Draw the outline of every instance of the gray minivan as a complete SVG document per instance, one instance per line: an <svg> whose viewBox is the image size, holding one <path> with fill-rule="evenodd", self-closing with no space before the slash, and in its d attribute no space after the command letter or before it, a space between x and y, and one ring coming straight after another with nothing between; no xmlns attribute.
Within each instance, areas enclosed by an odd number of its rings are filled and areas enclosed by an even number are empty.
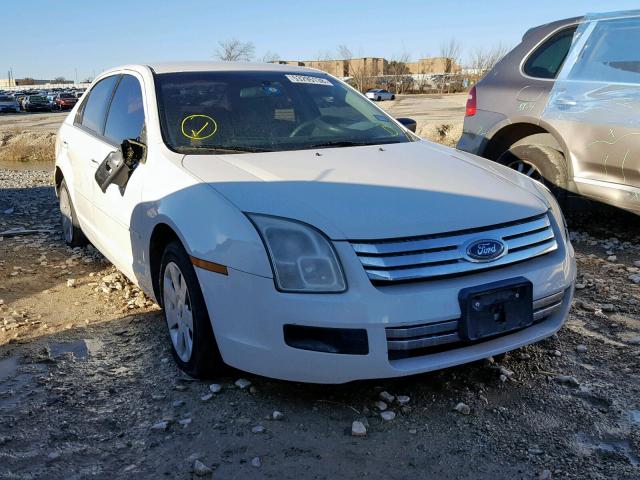
<svg viewBox="0 0 640 480"><path fill-rule="evenodd" d="M457 147L461 150L473 153L509 166L546 184L562 202L570 192L578 194L640 214L640 85L640 11L630 11L571 18L535 27L526 32L521 42L469 91L463 133Z"/></svg>

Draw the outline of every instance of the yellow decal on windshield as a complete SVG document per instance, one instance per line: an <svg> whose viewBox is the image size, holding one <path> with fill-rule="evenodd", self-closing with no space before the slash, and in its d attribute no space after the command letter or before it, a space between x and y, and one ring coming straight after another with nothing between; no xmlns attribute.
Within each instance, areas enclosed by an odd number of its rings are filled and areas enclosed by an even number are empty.
<svg viewBox="0 0 640 480"><path fill-rule="evenodd" d="M200 114L193 114L184 118L181 123L181 133L187 138L194 140L203 140L212 136L217 132L218 127L216 121L212 118L206 115Z"/></svg>

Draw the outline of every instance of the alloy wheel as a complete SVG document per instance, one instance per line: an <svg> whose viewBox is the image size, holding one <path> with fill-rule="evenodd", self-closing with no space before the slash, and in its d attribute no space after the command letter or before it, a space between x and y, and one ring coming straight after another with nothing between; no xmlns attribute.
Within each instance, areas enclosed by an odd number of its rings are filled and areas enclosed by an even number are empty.
<svg viewBox="0 0 640 480"><path fill-rule="evenodd" d="M188 362L191 357L193 349L193 315L192 306L185 278L177 264L173 262L169 262L165 268L163 279L163 300L166 320L173 346L179 358L184 362Z"/></svg>
<svg viewBox="0 0 640 480"><path fill-rule="evenodd" d="M531 178L540 182L544 183L544 177L536 166L528 162L521 160L517 160L507 165L511 168Z"/></svg>

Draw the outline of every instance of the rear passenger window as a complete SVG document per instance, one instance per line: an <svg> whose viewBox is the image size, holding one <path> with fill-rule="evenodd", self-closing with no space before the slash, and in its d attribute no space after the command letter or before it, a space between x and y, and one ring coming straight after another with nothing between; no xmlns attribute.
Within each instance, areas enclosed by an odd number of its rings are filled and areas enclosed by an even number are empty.
<svg viewBox="0 0 640 480"><path fill-rule="evenodd" d="M86 128L96 133L101 135L103 130L105 117L107 111L114 87L118 80L119 76L115 75L106 78L98 82L89 93L89 96L85 102L81 112L80 118L77 118L76 121Z"/></svg>
<svg viewBox="0 0 640 480"><path fill-rule="evenodd" d="M139 139L144 125L144 114L141 87L139 81L134 77L130 75L123 75L122 79L118 85L112 100L107 119L104 136L111 141L117 144L121 144L126 139Z"/></svg>
<svg viewBox="0 0 640 480"><path fill-rule="evenodd" d="M575 26L561 31L555 34L536 49L529 57L525 63L524 68L524 73L532 77L547 79L554 79L557 75L568 53L572 43L573 37L577 27Z"/></svg>
<svg viewBox="0 0 640 480"><path fill-rule="evenodd" d="M597 24L585 45L570 75L571 80L596 81L610 83L627 83L640 84L640 54L637 49L640 42L640 17L629 18L601 21Z"/></svg>

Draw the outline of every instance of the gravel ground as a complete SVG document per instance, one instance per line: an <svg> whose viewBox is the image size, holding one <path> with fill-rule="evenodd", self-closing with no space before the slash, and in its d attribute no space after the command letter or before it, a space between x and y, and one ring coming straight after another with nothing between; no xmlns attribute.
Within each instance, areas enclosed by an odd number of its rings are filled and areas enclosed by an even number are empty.
<svg viewBox="0 0 640 480"><path fill-rule="evenodd" d="M57 207L49 172L0 170L0 231L37 228L41 233L17 236L0 234L0 479L161 478L310 478L549 479L640 479L640 225L638 217L602 207L587 215L569 217L579 270L576 299L567 325L553 338L494 359L404 379L357 382L340 386L319 386L277 381L230 370L225 376L205 382L185 378L173 364L160 311L93 249L70 249L63 245L57 226Z"/></svg>

